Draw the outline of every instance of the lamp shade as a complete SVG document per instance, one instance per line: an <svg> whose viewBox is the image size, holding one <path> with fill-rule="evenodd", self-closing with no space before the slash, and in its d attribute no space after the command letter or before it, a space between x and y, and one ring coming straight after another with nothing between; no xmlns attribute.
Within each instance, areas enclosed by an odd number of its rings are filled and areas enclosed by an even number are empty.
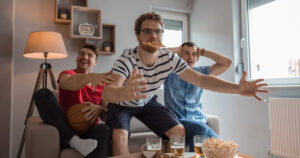
<svg viewBox="0 0 300 158"><path fill-rule="evenodd" d="M29 35L26 45L23 55L23 56L28 58L45 59L44 55L47 51L47 59L53 59L64 58L68 56L67 53L61 34L56 32L42 31L37 31L35 32L31 32Z"/></svg>

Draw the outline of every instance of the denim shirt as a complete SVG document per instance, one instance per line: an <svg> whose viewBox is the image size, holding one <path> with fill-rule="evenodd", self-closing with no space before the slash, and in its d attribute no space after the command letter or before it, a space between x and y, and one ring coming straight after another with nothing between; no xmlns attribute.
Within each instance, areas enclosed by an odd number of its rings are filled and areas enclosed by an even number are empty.
<svg viewBox="0 0 300 158"><path fill-rule="evenodd" d="M197 86L195 86L183 80L173 73L172 73L170 74L169 74L164 83L164 100L166 105L170 110L176 114L179 120L192 120L205 123L207 122L207 117L203 114L202 109L202 104L200 100L202 95L203 89ZM203 74L208 75L209 73L210 66L201 66L199 67L194 67L193 69Z"/></svg>

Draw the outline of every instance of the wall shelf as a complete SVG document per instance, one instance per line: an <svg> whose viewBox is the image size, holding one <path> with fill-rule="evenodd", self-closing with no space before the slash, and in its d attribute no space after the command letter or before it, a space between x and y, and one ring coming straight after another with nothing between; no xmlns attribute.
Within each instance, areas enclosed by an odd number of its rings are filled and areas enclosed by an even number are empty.
<svg viewBox="0 0 300 158"><path fill-rule="evenodd" d="M113 24L103 24L102 27L103 38L99 40L94 40L89 38L89 39L87 38L85 42L88 43L90 43L96 45L100 50L100 55L114 55L116 52L116 47L115 38L116 40L115 34L116 26ZM106 42L111 43L110 49L109 51L105 51L104 47L103 49L103 43Z"/></svg>
<svg viewBox="0 0 300 158"><path fill-rule="evenodd" d="M86 43L95 44L100 50L100 55L114 55L116 52L116 45L115 40L116 42L115 32L116 26L113 24L102 24L101 12L102 11L98 9L88 8L88 0L55 0L55 23L62 24L70 24L70 37L73 39L84 39ZM79 27L80 25L85 27L81 27L81 29L79 32ZM89 31L93 29L95 31ZM90 32L94 32L93 34ZM63 13L64 15L60 14Z"/></svg>
<svg viewBox="0 0 300 158"><path fill-rule="evenodd" d="M55 3L55 9L54 22L60 24L70 24L71 22L72 17L71 14L71 7L74 6L78 6L87 7L88 5L88 0L56 0ZM59 13L64 12L66 13L66 17L64 20Z"/></svg>
<svg viewBox="0 0 300 158"><path fill-rule="evenodd" d="M72 6L71 11L71 17L73 17L73 19L71 21L70 30L70 34L71 38L78 39L87 39L85 38L92 39L102 39L102 29L101 14L101 10L84 7L76 6ZM94 34L90 36L85 35L81 35L79 32L79 25L85 23L93 25L95 29L94 30Z"/></svg>

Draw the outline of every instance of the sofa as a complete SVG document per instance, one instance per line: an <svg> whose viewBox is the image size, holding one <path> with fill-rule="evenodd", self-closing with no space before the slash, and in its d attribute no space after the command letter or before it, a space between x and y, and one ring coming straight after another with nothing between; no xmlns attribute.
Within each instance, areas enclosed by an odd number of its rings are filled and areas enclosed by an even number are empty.
<svg viewBox="0 0 300 158"><path fill-rule="evenodd" d="M60 144L59 133L55 127L44 123L39 116L34 116L29 118L26 126L25 141L25 152L26 158L84 158L81 154L75 150L71 148L67 148L60 151ZM145 138L148 137L155 136L155 134L148 129L145 125L135 118L131 119L131 134L129 140L129 148L131 152L136 152L140 151L141 147L145 142ZM220 121L218 117L211 115L207 115L208 119L208 125L218 134L220 134Z"/></svg>
<svg viewBox="0 0 300 158"><path fill-rule="evenodd" d="M39 116L33 116L28 119L26 126L25 137L25 154L26 158L84 158L81 154L75 150L71 148L67 148L60 151L60 142L58 130L54 126L44 123ZM140 151L142 145L145 143L146 137L153 137L156 135L141 122L134 117L132 118L130 125L131 129L130 133L129 142L129 148L131 152L136 152ZM220 121L219 117L212 115L207 115L208 121L207 123L219 136L220 132ZM57 96L57 92L54 92L54 95Z"/></svg>

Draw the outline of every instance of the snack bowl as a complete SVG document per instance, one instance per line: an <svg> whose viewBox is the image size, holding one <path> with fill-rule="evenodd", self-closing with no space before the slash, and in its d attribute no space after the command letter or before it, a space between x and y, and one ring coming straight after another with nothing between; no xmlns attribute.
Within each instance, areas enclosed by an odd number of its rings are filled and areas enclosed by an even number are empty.
<svg viewBox="0 0 300 158"><path fill-rule="evenodd" d="M235 158L239 152L240 151L236 148L228 149L224 148L226 149L215 149L202 147L203 152L207 158Z"/></svg>

